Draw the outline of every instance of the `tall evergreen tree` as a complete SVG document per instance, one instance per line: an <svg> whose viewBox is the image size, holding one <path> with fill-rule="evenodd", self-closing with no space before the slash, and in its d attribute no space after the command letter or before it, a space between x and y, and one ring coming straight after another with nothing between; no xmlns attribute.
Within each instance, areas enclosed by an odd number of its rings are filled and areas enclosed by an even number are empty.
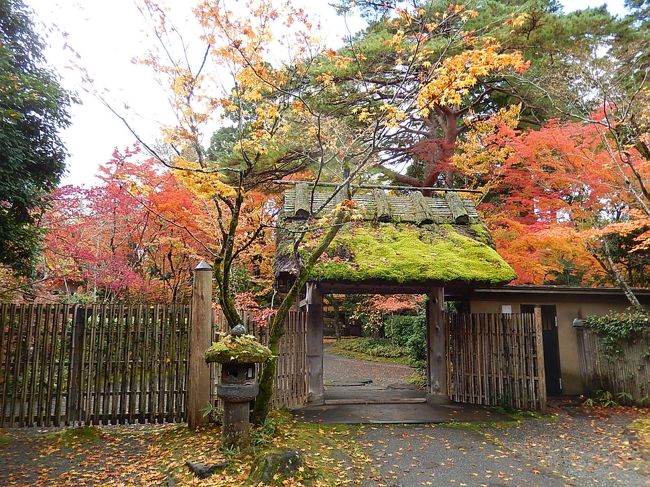
<svg viewBox="0 0 650 487"><path fill-rule="evenodd" d="M36 224L39 215L47 203L48 194L57 186L64 172L66 152L58 132L69 124L68 111L72 96L63 89L54 73L47 67L43 56L44 42L35 31L29 11L21 0L0 0L0 264L8 265L17 273L29 273L33 257L38 250L41 234Z"/></svg>

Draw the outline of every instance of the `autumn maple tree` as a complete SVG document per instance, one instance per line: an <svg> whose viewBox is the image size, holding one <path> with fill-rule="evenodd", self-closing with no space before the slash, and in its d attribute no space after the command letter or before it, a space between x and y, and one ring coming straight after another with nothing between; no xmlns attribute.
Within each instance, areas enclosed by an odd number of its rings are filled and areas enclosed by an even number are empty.
<svg viewBox="0 0 650 487"><path fill-rule="evenodd" d="M648 162L636 148L628 146L623 153L617 148L608 130L600 124L582 121L576 122L553 121L538 130L517 131L507 116L498 116L476 128L455 159L459 168L475 186L484 189L480 207L493 231L498 250L516 269L520 283L537 283L554 282L566 284L613 282L624 290L633 304L637 304L629 285L646 285L648 236L649 228L645 183L650 175Z"/></svg>
<svg viewBox="0 0 650 487"><path fill-rule="evenodd" d="M443 2L382 2L355 2L369 14L369 27L336 50L322 45L315 25L303 9L266 0L251 0L231 9L219 1L200 1L192 12L202 33L196 49L173 23L169 9L152 0L144 0L138 4L156 44L138 60L151 69L158 83L166 88L173 120L161 128L161 142L148 141L133 128L134 135L179 192L188 191L195 211L190 215L156 197L156 191L145 194L127 178L118 184L119 189L184 235L182 240L167 240L174 258L150 261L160 272L171 269L175 257L187 263L193 256L207 258L213 265L219 304L231 328L241 322L233 289L237 266L244 266L264 279L271 272L267 261L255 257L270 250L269 241L279 209L272 181L308 173L317 181L336 181L335 192L350 196L351 183L369 179L390 180L416 187L462 184L490 187L483 204L500 205L488 199L498 192L511 207L513 221L520 225L544 225L554 211L568 211L557 202L568 197L559 187L550 190L558 200L546 196L541 179L531 184L513 155L524 151L497 142L495 151L482 154L494 132L510 131L502 140L520 138L518 131L534 111L522 78L535 70L534 52L545 66L551 61L534 47L544 31L535 14L559 22L563 19L548 2L540 2L541 8L499 10L499 3L487 2L485 10ZM313 266L355 209L346 198L329 216L316 207L298 229L296 249L307 239L318 241L307 255L301 252L302 266L292 287L281 299L269 325L270 347L276 354L285 316L303 289ZM259 421L268 413L276 365L271 361L264 369L254 415ZM569 39L589 37L584 23L577 27L557 29ZM549 103L532 122L545 123L554 105ZM128 111L110 107L131 128ZM554 37L545 31L544 46L551 46ZM216 125L209 149L204 140ZM534 40L517 46L511 39ZM539 163L539 178L549 172ZM526 198L533 197L534 205L526 207ZM240 296L239 301L255 298L249 294ZM602 19L595 14L589 25ZM510 185L517 190L508 197ZM538 196L525 193L533 188Z"/></svg>
<svg viewBox="0 0 650 487"><path fill-rule="evenodd" d="M164 8L154 2L144 1L140 7L162 48L159 53L153 51L142 60L169 89L171 107L177 122L163 128L163 150L138 137L149 154L191 192L210 217L202 226L209 226L213 236L209 251L203 254L213 266L219 304L231 328L243 322L236 306L251 296L233 294L234 271L238 265L260 265L259 273L270 271L263 261L255 263L251 256L274 228L279 206L271 194L278 189L269 185L272 181L307 171L319 177L332 172L332 167L346 167L335 193L348 186L374 158L374 151L359 142L371 140L374 132L386 130L381 116L373 126L346 128L335 118L316 110L319 99L306 81L310 65L321 50L306 12L288 5L277 6L267 1L247 2L244 10L232 11L220 2L204 1L195 6L194 13L203 33L200 40L205 47L197 65L192 65L185 43L175 44L182 36L174 27ZM313 266L351 214L353 206L345 201L330 215L319 215L321 209L313 208L312 214L297 231L299 240L316 239L318 243L303 259L303 266L289 292L280 300L269 325L269 347L276 354L286 315L301 291ZM260 394L256 402L255 418L261 421L269 411L276 364L272 361L265 365L260 381ZM201 145L206 128L214 121L220 125L208 150ZM333 90L323 82L320 91Z"/></svg>
<svg viewBox="0 0 650 487"><path fill-rule="evenodd" d="M138 160L138 150L127 150L123 152L115 151L111 160L100 167L100 184L89 188L64 185L54 193L51 208L46 212L43 223L47 231L41 274L43 286L51 292L71 299L109 302L141 298L157 301L177 302L187 300L191 287L191 275L197 259L208 252L212 236L200 224L208 219L191 192L170 173L157 171L157 165L150 160Z"/></svg>

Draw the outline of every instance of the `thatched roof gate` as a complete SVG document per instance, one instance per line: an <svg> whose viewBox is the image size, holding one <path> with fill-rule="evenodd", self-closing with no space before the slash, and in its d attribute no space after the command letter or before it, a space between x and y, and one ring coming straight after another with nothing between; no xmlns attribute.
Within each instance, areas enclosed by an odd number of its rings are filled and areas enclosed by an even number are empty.
<svg viewBox="0 0 650 487"><path fill-rule="evenodd" d="M312 271L300 307L306 307L309 313L308 320L307 356L309 364L309 389L312 402L321 402L323 398L322 370L323 362L322 321L322 294L332 293L341 294L427 294L429 298L427 308L428 324L427 331L430 399L437 402L447 400L447 328L444 316L444 287L466 288L504 284L515 278L515 273L496 251L489 231L478 215L472 200L463 196L463 191L441 188L429 189L427 197L415 187L409 190L374 187L363 187L354 193L355 218L345 225ZM283 206L278 222L275 268L276 287L281 291L287 290L299 272L303 254L318 244L319 231L310 233L299 246L294 245L307 218L322 218L329 214L344 198L330 186L316 186L302 182L285 192Z"/></svg>

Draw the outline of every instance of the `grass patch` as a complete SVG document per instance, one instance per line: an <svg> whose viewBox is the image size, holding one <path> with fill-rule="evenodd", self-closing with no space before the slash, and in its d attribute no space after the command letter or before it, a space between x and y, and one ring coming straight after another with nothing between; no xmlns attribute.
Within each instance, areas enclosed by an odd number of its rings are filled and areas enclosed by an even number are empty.
<svg viewBox="0 0 650 487"><path fill-rule="evenodd" d="M450 428L472 431L482 435L488 440L501 447L501 442L495 437L485 430L508 428L516 427L520 425L524 419L533 419L556 420L558 415L547 414L543 414L533 411L526 411L514 410L509 408L499 407L493 407L492 410L507 417L509 419L502 421L465 422L452 421L441 425Z"/></svg>
<svg viewBox="0 0 650 487"><path fill-rule="evenodd" d="M70 428L45 434L43 438L44 440L54 442L61 446L72 448L85 444L97 441L101 436L101 429L94 427L80 427L78 428Z"/></svg>
<svg viewBox="0 0 650 487"><path fill-rule="evenodd" d="M422 371L418 370L408 377L407 383L412 384L420 388L426 387L427 383L427 379L426 374Z"/></svg>
<svg viewBox="0 0 650 487"><path fill-rule="evenodd" d="M392 363L412 366L412 361L409 355L409 348L393 345L389 339L355 338L350 338L341 340L337 342L327 342L326 350L331 353L357 359L377 362Z"/></svg>
<svg viewBox="0 0 650 487"><path fill-rule="evenodd" d="M0 432L0 447L4 447L10 444L11 443L11 439L9 435L3 432Z"/></svg>
<svg viewBox="0 0 650 487"><path fill-rule="evenodd" d="M454 429L458 429L477 432L477 433L484 434L484 429L490 429L511 427L515 427L519 425L519 421L512 419L513 420L501 421L479 422L461 422L453 421L446 423L442 423L441 426L442 426Z"/></svg>
<svg viewBox="0 0 650 487"><path fill-rule="evenodd" d="M496 406L489 408L493 411L497 413L502 414L511 418L516 421L520 421L523 419L533 419L556 420L558 416L556 414L542 413L535 411L520 410L514 409L510 407L504 406Z"/></svg>
<svg viewBox="0 0 650 487"><path fill-rule="evenodd" d="M639 452L646 462L646 470L650 472L650 418L637 419L628 426L628 429L632 430L636 434Z"/></svg>

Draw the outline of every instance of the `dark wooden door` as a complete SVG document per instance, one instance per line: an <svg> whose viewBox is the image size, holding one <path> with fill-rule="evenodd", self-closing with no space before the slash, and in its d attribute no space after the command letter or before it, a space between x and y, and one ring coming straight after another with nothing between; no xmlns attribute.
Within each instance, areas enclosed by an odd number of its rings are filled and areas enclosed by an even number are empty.
<svg viewBox="0 0 650 487"><path fill-rule="evenodd" d="M546 389L547 396L559 395L562 391L561 374L559 351L559 346L556 305L541 305L544 357ZM534 313L535 305L527 305L521 305L521 313Z"/></svg>

